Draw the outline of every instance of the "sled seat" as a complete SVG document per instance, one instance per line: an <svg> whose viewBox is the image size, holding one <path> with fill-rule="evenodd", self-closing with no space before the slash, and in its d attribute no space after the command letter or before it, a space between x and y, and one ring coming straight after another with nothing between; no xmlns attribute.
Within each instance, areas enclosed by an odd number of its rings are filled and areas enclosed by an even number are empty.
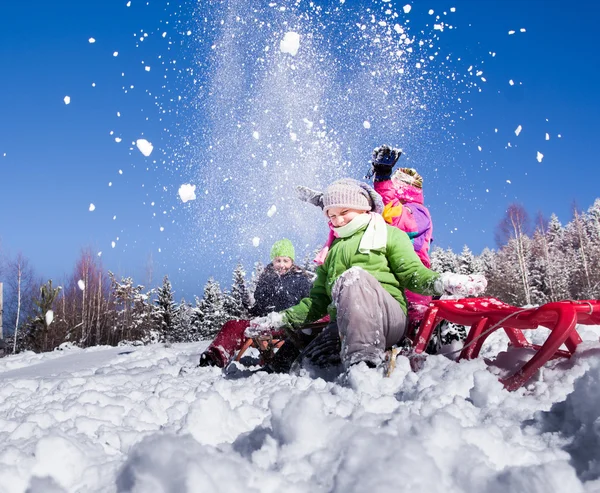
<svg viewBox="0 0 600 493"><path fill-rule="evenodd" d="M559 357L570 357L582 341L576 330L576 324L600 324L600 302L596 300L573 301L569 300L548 303L539 307L521 308L507 304L495 298L466 298L455 300L435 300L431 302L413 341L413 353L420 354L425 350L436 326L443 320L470 327L458 359L471 359L477 357L487 337L496 330L503 328L508 337L511 346L534 349L536 354L512 375L501 380L507 390L516 390L529 380L538 369L551 359ZM542 346L529 343L522 331L534 329L542 325L552 331ZM564 343L566 350L559 349Z"/></svg>

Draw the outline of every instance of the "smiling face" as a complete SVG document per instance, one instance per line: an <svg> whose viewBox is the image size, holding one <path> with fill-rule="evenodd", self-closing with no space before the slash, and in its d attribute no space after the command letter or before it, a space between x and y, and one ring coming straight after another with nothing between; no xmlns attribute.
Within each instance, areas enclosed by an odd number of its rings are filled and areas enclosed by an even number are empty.
<svg viewBox="0 0 600 493"><path fill-rule="evenodd" d="M278 274L282 275L289 271L293 264L293 260L289 257L283 256L276 256L272 262L273 267Z"/></svg>
<svg viewBox="0 0 600 493"><path fill-rule="evenodd" d="M347 224L358 215L367 213L366 211L348 208L332 207L327 210L327 215L333 227L341 227Z"/></svg>

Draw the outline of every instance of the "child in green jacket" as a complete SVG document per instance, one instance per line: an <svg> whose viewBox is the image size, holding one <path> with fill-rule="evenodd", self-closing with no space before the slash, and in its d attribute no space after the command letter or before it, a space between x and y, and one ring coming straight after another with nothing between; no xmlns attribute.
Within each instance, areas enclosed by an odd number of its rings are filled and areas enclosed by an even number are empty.
<svg viewBox="0 0 600 493"><path fill-rule="evenodd" d="M416 254L407 233L387 224L381 215L383 205L380 196L367 184L351 179L342 179L333 183L322 193L317 193L304 200L321 206L336 235L323 264L317 268L317 276L309 296L291 308L253 320L249 329L250 333L284 327L293 332L301 329L304 324L317 320L329 312L330 324L310 345L316 348L323 344L331 346L331 341L339 338L340 358L346 368L361 361L374 368L383 361L386 349L401 341L407 329L407 305L404 289L427 295L451 294L460 296L477 295L484 291L487 283L483 276L476 275L468 276L450 273L439 274L425 267Z"/></svg>

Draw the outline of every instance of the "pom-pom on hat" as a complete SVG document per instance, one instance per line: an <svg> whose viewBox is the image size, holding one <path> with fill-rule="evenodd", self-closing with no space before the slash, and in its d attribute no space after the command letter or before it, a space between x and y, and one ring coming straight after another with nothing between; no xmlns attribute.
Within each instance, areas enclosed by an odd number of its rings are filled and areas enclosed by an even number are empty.
<svg viewBox="0 0 600 493"><path fill-rule="evenodd" d="M271 261L275 259L275 257L290 257L294 262L295 258L295 250L293 245L289 239L285 238L275 242L272 247L270 254Z"/></svg>
<svg viewBox="0 0 600 493"><path fill-rule="evenodd" d="M423 178L415 169L411 168L398 168L392 177L392 181L397 182L405 183L412 186L422 189L423 185Z"/></svg>

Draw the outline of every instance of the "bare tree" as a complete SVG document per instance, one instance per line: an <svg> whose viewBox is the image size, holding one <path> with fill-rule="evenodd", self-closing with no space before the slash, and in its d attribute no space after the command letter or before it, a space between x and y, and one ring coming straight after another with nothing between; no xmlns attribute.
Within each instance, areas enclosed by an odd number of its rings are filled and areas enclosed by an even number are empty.
<svg viewBox="0 0 600 493"><path fill-rule="evenodd" d="M35 308L34 301L38 288L41 283L36 277L34 270L31 266L28 259L20 251L14 259L6 261L6 271L8 298L7 308L8 314L7 320L14 324L13 352L16 352L20 325L29 319Z"/></svg>
<svg viewBox="0 0 600 493"><path fill-rule="evenodd" d="M84 248L81 252L80 256L70 277L65 282L57 308L60 321L53 326L54 331L62 331L62 336L56 338L74 342L84 347L101 344L109 344L113 342L109 329L111 325L110 318L112 316L110 290L110 283L99 259L90 248Z"/></svg>
<svg viewBox="0 0 600 493"><path fill-rule="evenodd" d="M516 257L518 270L524 293L526 304L531 304L531 294L528 270L528 259L529 253L527 248L528 244L527 239L531 228L528 214L523 206L519 204L513 203L507 209L506 214L499 224L496 230L496 241L499 247L505 245L511 240L515 240L514 245L516 252Z"/></svg>

